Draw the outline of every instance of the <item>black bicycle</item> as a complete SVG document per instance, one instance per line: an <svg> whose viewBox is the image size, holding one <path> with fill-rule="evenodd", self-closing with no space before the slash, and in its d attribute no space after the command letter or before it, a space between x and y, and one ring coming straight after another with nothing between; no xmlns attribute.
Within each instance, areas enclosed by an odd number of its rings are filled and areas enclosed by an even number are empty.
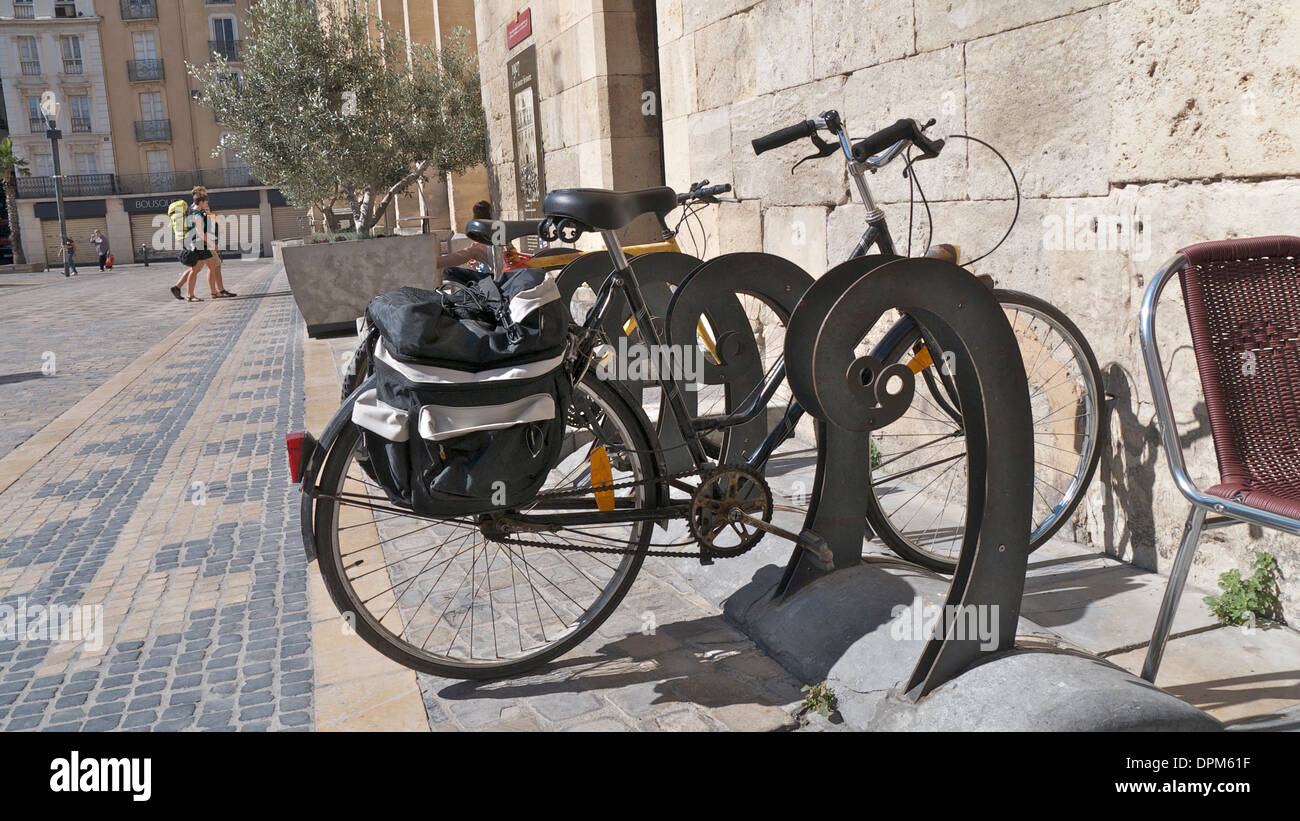
<svg viewBox="0 0 1300 821"><path fill-rule="evenodd" d="M870 354L886 364L905 362L922 381L905 416L872 434L872 481L868 521L875 534L900 556L945 574L954 571L963 540L968 476L964 429L948 362L913 318L902 316L875 343ZM1035 442L1034 503L1030 549L1035 550L1058 532L1081 502L1101 457L1105 433L1102 426L1104 396L1100 369L1085 336L1065 314L1046 301L1025 292L993 288L1018 339L1030 390ZM914 162L939 157L946 141L925 136L926 125L905 118L860 141L851 140L836 110L753 140L756 154L809 138L816 151L800 162L842 154L866 212L866 228L849 258L872 254L897 255L886 217L873 198L866 176L903 157L909 178L915 183ZM780 319L754 302L755 325L774 324ZM803 411L792 402L781 427L788 429ZM779 350L768 353L770 371L783 374ZM941 246L927 255L946 256L958 263L954 246ZM821 140L821 131L830 132L833 141ZM921 153L915 160L909 155L913 147ZM760 464L770 450L755 455ZM982 140L956 135L986 146Z"/></svg>
<svg viewBox="0 0 1300 821"><path fill-rule="evenodd" d="M795 534L772 524L774 498L763 471L773 451L791 436L802 409L791 401L782 422L744 462L718 464L710 437L764 410L783 380L783 364L776 361L762 387L736 403L735 411L714 416L692 411L680 383L667 376L655 380L688 465L672 471L659 435L643 410L641 398L621 382L599 378L597 366L609 350L606 317L616 293L624 299L643 341L662 345L662 335L615 233L643 213L663 216L680 204L671 188L627 192L575 190L553 192L546 198L544 230L573 239L586 230L600 232L613 265L581 324L572 327L564 364L573 387L560 459L535 497L527 504L459 517L423 516L395 505L370 477L359 428L351 420L351 405L371 380L364 380L338 411L294 475L303 482L303 536L318 558L329 595L366 641L386 655L416 670L457 678L503 677L520 673L568 651L613 614L647 556L694 557L707 561L741 555L768 533L789 539L821 564L832 560L824 545L808 534ZM886 337L889 364L907 360L926 382L930 401L945 411L938 419L965 439L953 386L934 357L924 329L903 319ZM887 129L853 146L832 111L810 127L835 131L858 173L869 164L882 167L908 144L937 154L942 145L926 138L918 124ZM888 484L874 483L873 518L893 522L881 500L925 470L924 448L893 449L881 436L878 470L895 465ZM892 249L883 217L872 215L857 254L875 245ZM763 138L773 147L812 133L806 124ZM666 541L669 521L685 520L687 535ZM934 562L933 541L922 541L917 559ZM962 503L957 537L969 525ZM912 546L911 531L901 524L896 531ZM883 155L867 149L884 142ZM964 454L949 461L965 466ZM899 440L915 433L898 429Z"/></svg>

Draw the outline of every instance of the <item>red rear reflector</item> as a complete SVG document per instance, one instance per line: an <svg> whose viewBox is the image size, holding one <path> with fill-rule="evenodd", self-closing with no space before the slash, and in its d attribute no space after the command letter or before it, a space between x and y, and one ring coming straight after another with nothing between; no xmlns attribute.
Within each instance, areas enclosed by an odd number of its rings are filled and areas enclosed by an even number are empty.
<svg viewBox="0 0 1300 821"><path fill-rule="evenodd" d="M309 439L309 434L303 431L297 431L286 434L286 446L288 454L291 478L294 483L300 483L302 476L303 461Z"/></svg>

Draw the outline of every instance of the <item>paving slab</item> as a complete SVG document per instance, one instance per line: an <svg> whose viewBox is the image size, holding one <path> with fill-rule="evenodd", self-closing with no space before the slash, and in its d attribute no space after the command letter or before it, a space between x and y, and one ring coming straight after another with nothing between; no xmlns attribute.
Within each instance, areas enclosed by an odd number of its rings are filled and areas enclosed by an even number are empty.
<svg viewBox="0 0 1300 821"><path fill-rule="evenodd" d="M1160 687L1229 724L1246 721L1300 706L1300 633L1281 627L1249 631L1234 627L1222 627L1206 632L1171 639L1167 644L1156 682ZM1140 672L1146 653L1146 647L1110 657L1110 661L1132 672Z"/></svg>

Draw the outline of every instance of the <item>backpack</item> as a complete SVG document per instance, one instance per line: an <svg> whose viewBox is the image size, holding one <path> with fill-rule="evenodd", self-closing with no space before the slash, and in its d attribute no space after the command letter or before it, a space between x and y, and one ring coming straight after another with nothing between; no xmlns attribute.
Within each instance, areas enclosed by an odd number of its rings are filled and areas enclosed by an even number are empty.
<svg viewBox="0 0 1300 821"><path fill-rule="evenodd" d="M168 208L167 213L178 248L180 247L185 237L186 231L186 217L189 207L185 200L179 199L171 203Z"/></svg>
<svg viewBox="0 0 1300 821"><path fill-rule="evenodd" d="M520 506L533 498L560 459L571 388L564 364L570 314L553 277L535 269L521 269L497 283L490 277L467 287L452 282L435 291L407 287L380 294L370 302L365 317L377 336L372 357L373 377L353 402L352 420L362 431L364 451L362 466L393 503L429 516L457 516Z"/></svg>

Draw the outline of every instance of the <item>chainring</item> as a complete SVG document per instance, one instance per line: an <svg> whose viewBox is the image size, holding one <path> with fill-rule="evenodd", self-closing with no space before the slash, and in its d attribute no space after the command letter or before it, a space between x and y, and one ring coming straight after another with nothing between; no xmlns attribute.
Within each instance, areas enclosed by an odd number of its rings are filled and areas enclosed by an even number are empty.
<svg viewBox="0 0 1300 821"><path fill-rule="evenodd" d="M729 558L745 553L759 542L766 533L741 520L733 520L731 513L734 508L765 522L771 522L773 503L771 490L762 476L749 468L736 465L723 465L706 470L693 494L688 522L691 534L708 553L718 558Z"/></svg>

